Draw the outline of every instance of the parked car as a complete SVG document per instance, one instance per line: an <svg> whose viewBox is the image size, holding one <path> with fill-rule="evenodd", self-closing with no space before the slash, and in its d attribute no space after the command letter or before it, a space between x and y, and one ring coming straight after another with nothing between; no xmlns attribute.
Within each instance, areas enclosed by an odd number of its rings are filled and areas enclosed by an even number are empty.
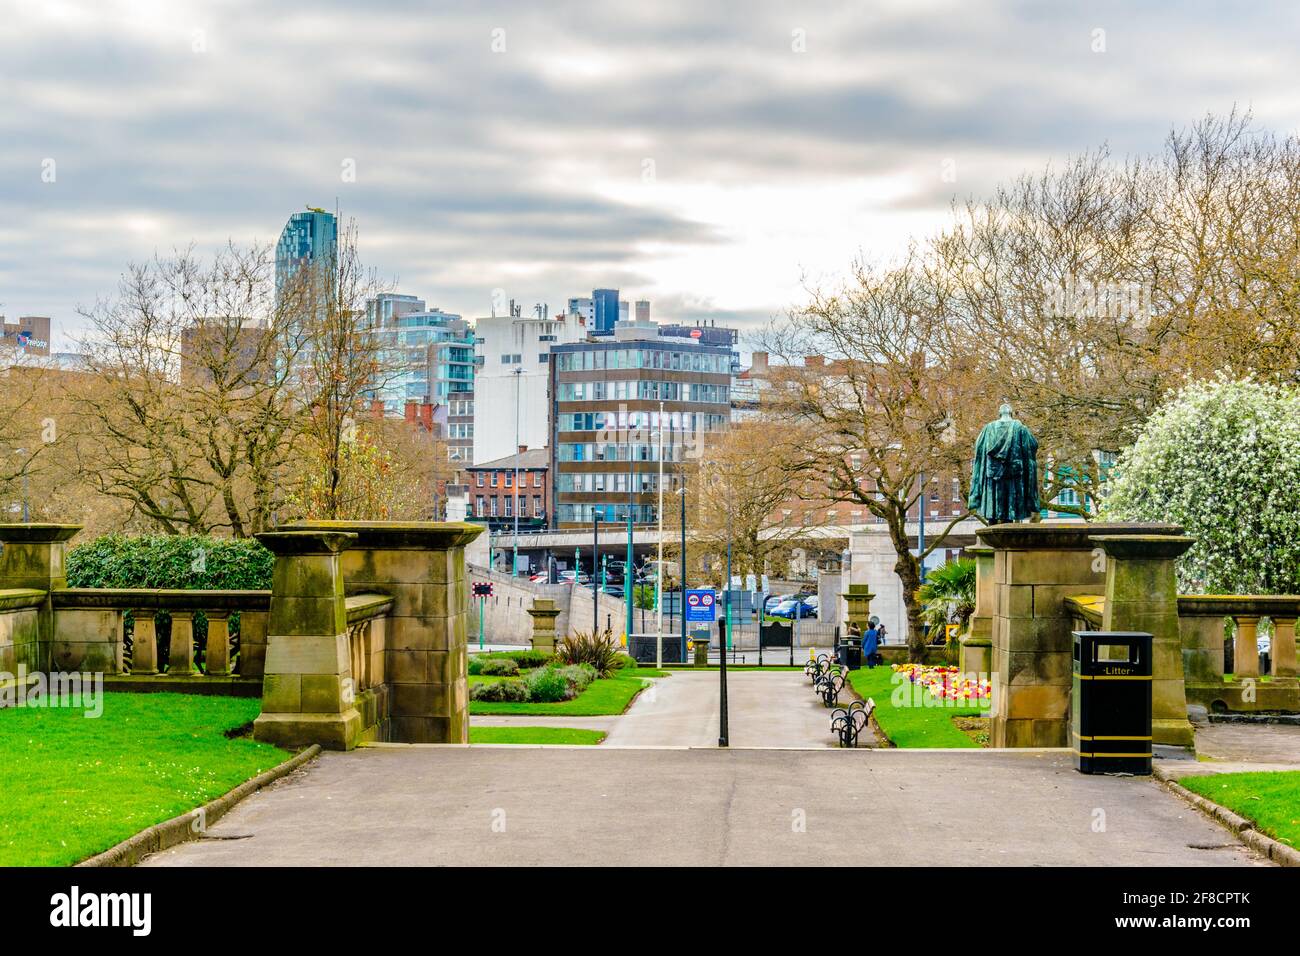
<svg viewBox="0 0 1300 956"><path fill-rule="evenodd" d="M625 595L625 589L620 585L607 584L601 589L603 593L619 599L623 599Z"/></svg>
<svg viewBox="0 0 1300 956"><path fill-rule="evenodd" d="M559 578L561 583L572 583L576 580L579 585L589 585L591 582L590 576L585 572L577 572L569 570L559 572Z"/></svg>
<svg viewBox="0 0 1300 956"><path fill-rule="evenodd" d="M774 607L767 611L768 616L793 619L797 617L801 619L816 619L818 610L816 605L808 603L807 596L792 596L783 600Z"/></svg>

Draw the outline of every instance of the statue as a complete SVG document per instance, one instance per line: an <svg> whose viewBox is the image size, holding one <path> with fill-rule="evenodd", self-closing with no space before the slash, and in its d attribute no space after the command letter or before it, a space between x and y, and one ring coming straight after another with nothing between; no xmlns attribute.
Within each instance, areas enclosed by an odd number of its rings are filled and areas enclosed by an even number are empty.
<svg viewBox="0 0 1300 956"><path fill-rule="evenodd" d="M999 418L983 427L976 442L974 465L968 506L988 522L993 524L1019 521L1040 510L1036 454L1039 443L1026 426L1014 417L1010 405L1004 403L999 409Z"/></svg>

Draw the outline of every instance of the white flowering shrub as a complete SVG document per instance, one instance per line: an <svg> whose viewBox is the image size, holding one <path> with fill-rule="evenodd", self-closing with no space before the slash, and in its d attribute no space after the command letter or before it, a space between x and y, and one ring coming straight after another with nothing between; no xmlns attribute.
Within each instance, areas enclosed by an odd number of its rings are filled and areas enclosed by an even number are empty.
<svg viewBox="0 0 1300 956"><path fill-rule="evenodd" d="M1184 593L1300 593L1300 391L1249 380L1233 380L1223 376L1187 386L1155 413L1134 445L1121 455L1100 510L1105 520L1171 521L1182 525L1198 541L1179 562L1179 588Z"/></svg>

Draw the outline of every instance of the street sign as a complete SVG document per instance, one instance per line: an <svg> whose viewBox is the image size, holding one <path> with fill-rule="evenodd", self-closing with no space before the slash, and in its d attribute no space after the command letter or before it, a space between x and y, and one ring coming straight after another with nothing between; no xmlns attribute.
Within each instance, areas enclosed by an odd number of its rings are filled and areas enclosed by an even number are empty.
<svg viewBox="0 0 1300 956"><path fill-rule="evenodd" d="M472 592L473 596L483 598L492 596L493 592L493 585L489 582L474 582L472 586Z"/></svg>
<svg viewBox="0 0 1300 956"><path fill-rule="evenodd" d="M714 623L716 616L716 597L713 589L687 589L686 594L686 622L691 623Z"/></svg>

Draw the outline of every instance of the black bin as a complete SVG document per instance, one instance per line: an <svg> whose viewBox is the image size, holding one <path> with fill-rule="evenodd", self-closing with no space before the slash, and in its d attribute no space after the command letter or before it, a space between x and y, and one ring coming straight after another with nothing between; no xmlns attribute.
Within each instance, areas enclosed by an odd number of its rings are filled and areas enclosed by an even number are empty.
<svg viewBox="0 0 1300 956"><path fill-rule="evenodd" d="M1152 634L1139 632L1075 631L1073 635L1073 673L1071 711L1076 770L1088 774L1123 773L1148 776L1152 770Z"/></svg>
<svg viewBox="0 0 1300 956"><path fill-rule="evenodd" d="M859 669L862 665L862 648L860 643L849 641L844 641L837 646L837 659L840 665L850 670Z"/></svg>

